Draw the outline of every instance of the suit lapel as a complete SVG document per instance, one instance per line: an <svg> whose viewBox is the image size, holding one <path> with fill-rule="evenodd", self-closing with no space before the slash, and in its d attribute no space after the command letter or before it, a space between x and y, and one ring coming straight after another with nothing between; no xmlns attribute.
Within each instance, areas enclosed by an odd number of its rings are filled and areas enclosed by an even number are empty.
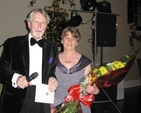
<svg viewBox="0 0 141 113"><path fill-rule="evenodd" d="M43 82L42 80L43 84L46 77L46 73L45 73L47 70L46 71L48 64L49 59L48 61L49 57L49 52L50 54L49 49L49 45L45 39L44 38L45 42L44 40L43 51L43 55L42 68L42 76L43 80L42 78Z"/></svg>
<svg viewBox="0 0 141 113"><path fill-rule="evenodd" d="M25 70L27 77L29 74L29 52L28 39L28 35L24 36L26 37L22 37L24 38L20 40L21 47L21 51L23 62L25 66Z"/></svg>
<svg viewBox="0 0 141 113"><path fill-rule="evenodd" d="M28 36L27 34L24 38L23 36L23 40L22 38L20 42L21 46L21 50L23 62L25 66L25 69L26 75L29 75L29 49L28 40ZM45 80L47 78L46 75L47 77L46 73L48 72L45 72L49 70L47 70L48 68L48 63L50 54L48 53L50 53L49 49L49 45L47 41L45 40L47 39L43 39L46 41L44 41L43 50L43 54L42 59L43 57L42 66L42 76L43 80L42 78L43 81L41 82L45 83L44 79Z"/></svg>

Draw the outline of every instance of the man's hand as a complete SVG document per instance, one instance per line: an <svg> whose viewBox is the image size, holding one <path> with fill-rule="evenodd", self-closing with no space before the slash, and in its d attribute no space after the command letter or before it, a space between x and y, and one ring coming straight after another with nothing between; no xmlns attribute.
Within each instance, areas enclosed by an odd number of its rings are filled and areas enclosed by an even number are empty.
<svg viewBox="0 0 141 113"><path fill-rule="evenodd" d="M50 87L48 87L50 92L54 92L56 89L58 85L58 84L57 80L53 77L50 77L48 81L48 86Z"/></svg>
<svg viewBox="0 0 141 113"><path fill-rule="evenodd" d="M29 86L30 85L32 85L27 81L25 76L19 76L17 80L17 86L22 89L23 89Z"/></svg>

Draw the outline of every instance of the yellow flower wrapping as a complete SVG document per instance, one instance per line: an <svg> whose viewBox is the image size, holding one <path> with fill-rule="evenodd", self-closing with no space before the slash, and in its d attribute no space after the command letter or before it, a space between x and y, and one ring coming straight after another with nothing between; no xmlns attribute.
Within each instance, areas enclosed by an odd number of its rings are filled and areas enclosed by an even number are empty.
<svg viewBox="0 0 141 113"><path fill-rule="evenodd" d="M91 74L89 74L88 78L89 84L93 84L97 79L107 74L111 71L112 71L125 67L125 63L124 63L120 61L114 61L111 63L107 64L104 66L96 67L92 70Z"/></svg>

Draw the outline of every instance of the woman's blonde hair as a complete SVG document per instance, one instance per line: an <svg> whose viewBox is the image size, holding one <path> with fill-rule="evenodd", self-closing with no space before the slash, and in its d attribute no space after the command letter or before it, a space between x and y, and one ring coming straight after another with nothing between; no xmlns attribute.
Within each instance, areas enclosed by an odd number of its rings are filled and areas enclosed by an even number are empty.
<svg viewBox="0 0 141 113"><path fill-rule="evenodd" d="M67 37L67 33L70 32L71 33L73 37L77 39L77 41L78 43L81 38L81 36L79 30L75 27L66 27L62 32L61 36L62 40L66 35Z"/></svg>

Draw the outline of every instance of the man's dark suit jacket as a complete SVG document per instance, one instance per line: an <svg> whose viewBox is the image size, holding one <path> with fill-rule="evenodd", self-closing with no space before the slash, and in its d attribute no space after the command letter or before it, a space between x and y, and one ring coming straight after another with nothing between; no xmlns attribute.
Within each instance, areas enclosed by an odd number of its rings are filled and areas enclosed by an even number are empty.
<svg viewBox="0 0 141 113"><path fill-rule="evenodd" d="M12 83L11 80L14 73L18 73L27 76L25 77L29 77L29 52L28 39L28 35L24 36L19 36L7 39L4 43L3 50L0 61L0 82L4 85L4 89L2 93L2 96L0 108L0 113L20 113L21 108L25 97L26 92L28 88L24 89L20 89L12 87ZM56 78L55 74L54 74L57 61L58 57L58 53L57 46L45 39L44 38L43 52L42 71L42 83L47 84L48 82L49 77L54 77ZM49 104L48 104L43 107L47 106L49 110L50 109Z"/></svg>

